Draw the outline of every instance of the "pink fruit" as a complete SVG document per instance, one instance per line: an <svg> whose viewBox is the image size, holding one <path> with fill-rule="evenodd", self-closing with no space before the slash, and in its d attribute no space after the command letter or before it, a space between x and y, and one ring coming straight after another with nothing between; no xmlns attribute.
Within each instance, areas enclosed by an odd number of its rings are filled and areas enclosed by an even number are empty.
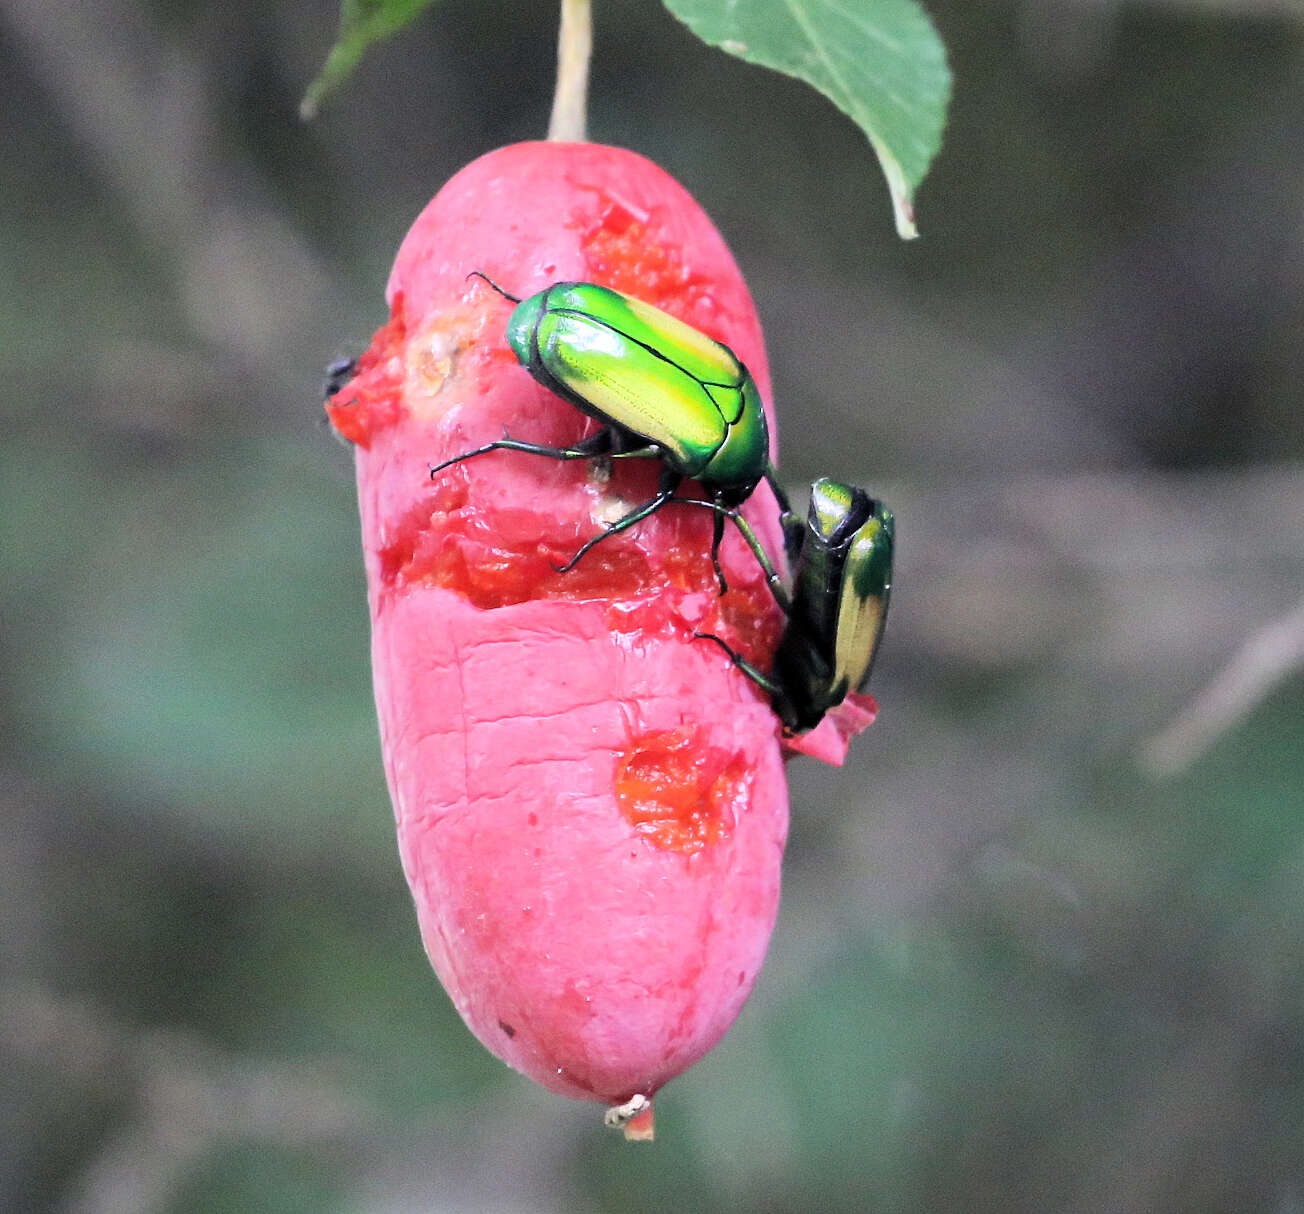
<svg viewBox="0 0 1304 1214"><path fill-rule="evenodd" d="M430 465L503 435L549 444L572 444L596 426L519 367L503 338L511 305L469 272L479 270L523 299L559 279L601 282L653 303L731 346L749 367L767 401L770 381L758 321L743 280L721 238L691 196L654 164L625 150L586 144L528 143L493 151L456 174L418 218L401 247L389 281L390 318L328 409L338 432L354 442L372 625L375 696L402 857L429 957L467 1025L493 1053L557 1093L615 1104L651 1094L710 1050L736 1016L756 980L776 913L788 802L777 722L764 696L695 630L717 633L765 668L783 623L752 556L730 528L722 554L731 590L719 597L710 563L710 513L673 505L595 549L568 574L553 571L604 524L651 495L658 469L654 461L616 461L608 477L593 466L501 451L429 476ZM773 497L762 485L745 510L770 552L782 551Z"/></svg>

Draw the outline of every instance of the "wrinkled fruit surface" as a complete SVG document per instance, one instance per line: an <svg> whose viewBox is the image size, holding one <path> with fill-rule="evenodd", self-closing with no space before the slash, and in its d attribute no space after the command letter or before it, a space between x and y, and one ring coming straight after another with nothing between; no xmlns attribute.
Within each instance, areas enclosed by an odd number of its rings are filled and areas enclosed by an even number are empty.
<svg viewBox="0 0 1304 1214"><path fill-rule="evenodd" d="M489 1050L555 1092L614 1104L652 1093L710 1049L735 1018L757 977L776 913L788 801L776 720L764 696L695 630L716 632L765 669L783 623L751 555L731 528L722 553L731 591L719 597L710 563L710 512L673 504L631 530L601 543L569 574L553 571L601 527L653 493L658 469L653 461L616 460L610 469L499 451L429 477L430 465L502 436L561 446L593 432L596 424L530 379L503 340L511 304L469 273L477 269L522 299L558 280L598 281L653 303L734 348L769 399L768 371L756 313L734 261L707 217L681 187L649 161L624 150L585 144L529 143L496 150L458 173L420 215L401 247L388 286L391 317L328 408L335 428L354 443L373 634L374 689L401 853L428 955L463 1018ZM746 511L770 552L782 551L772 495L762 485Z"/></svg>

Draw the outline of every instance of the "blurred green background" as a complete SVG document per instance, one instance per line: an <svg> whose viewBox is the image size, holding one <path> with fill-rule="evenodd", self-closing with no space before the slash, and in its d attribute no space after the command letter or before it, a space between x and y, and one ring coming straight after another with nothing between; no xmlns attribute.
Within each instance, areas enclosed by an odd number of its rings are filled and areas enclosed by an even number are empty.
<svg viewBox="0 0 1304 1214"><path fill-rule="evenodd" d="M797 487L824 472L868 484L897 508L901 545L892 620L874 685L884 711L841 772L797 760L784 903L766 971L725 1043L658 1099L658 1143L636 1148L601 1130L598 1109L545 1094L485 1054L460 1024L424 960L395 851L374 726L351 459L319 423L322 367L360 348L383 320L382 283L405 228L444 179L479 152L544 132L553 70L553 4L447 0L385 49L305 128L295 106L332 40L336 13L327 2L0 2L0 331L6 376L0 417L0 1209L117 1212L1162 1211L1304 1211L1304 399L1304 9L1294 0L932 0L957 79L945 150L918 200L922 240L899 244L878 170L860 134L813 92L700 46L652 0L599 0L591 135L645 152L681 179L715 217L748 276L769 334L787 478Z"/></svg>

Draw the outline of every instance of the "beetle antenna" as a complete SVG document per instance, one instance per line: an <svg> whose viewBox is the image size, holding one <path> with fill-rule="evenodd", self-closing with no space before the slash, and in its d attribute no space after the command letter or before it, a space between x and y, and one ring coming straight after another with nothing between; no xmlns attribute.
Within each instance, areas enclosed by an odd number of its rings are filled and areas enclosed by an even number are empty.
<svg viewBox="0 0 1304 1214"><path fill-rule="evenodd" d="M472 277L478 277L486 282L496 292L514 303L520 303L521 299L511 294L505 290L485 274L478 270L473 270L467 276L468 279Z"/></svg>

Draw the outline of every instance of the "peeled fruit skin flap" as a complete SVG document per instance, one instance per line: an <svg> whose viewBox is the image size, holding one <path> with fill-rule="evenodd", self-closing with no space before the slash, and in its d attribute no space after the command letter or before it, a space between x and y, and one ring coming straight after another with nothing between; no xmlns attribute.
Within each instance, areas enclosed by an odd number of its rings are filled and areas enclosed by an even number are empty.
<svg viewBox="0 0 1304 1214"><path fill-rule="evenodd" d="M565 462L500 450L430 476L431 465L503 436L563 446L594 432L596 423L533 381L503 340L512 305L470 272L479 270L522 299L559 280L595 281L647 300L730 346L747 365L768 402L770 386L759 323L739 271L713 225L685 190L652 163L625 150L586 144L526 143L494 151L461 170L423 211L401 246L388 284L391 318L328 407L335 428L354 443L372 628L374 685L387 778L396 813L400 853L429 957L468 1027L497 1056L557 1093L615 1104L655 1091L706 1053L730 1026L754 984L776 915L788 806L777 721L765 697L695 630L717 633L766 669L783 623L752 555L730 527L721 554L731 590L721 598L710 566L711 512L672 504L624 533L603 541L568 574L553 571L604 525L653 494L657 461ZM744 510L770 553L783 551L773 496L762 484Z"/></svg>

